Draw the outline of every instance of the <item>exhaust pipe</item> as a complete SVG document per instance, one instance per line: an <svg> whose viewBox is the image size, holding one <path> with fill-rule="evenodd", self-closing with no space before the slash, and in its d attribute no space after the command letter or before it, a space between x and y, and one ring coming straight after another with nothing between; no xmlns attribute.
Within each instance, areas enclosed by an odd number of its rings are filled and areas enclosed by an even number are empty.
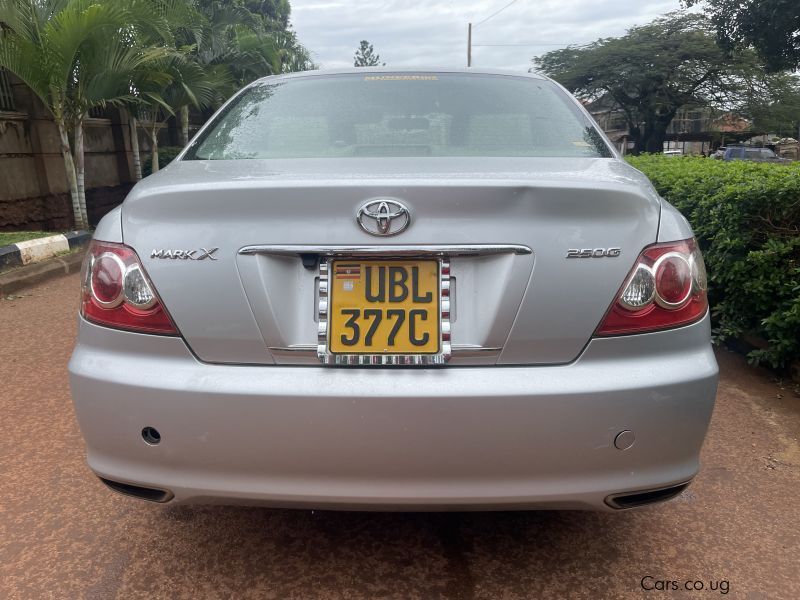
<svg viewBox="0 0 800 600"><path fill-rule="evenodd" d="M166 503L173 499L174 495L171 491L154 488L150 488L126 483L118 482L100 477L98 478L110 489L121 494L157 503Z"/></svg>
<svg viewBox="0 0 800 600"><path fill-rule="evenodd" d="M609 495L605 500L606 504L615 509L625 509L643 506L669 500L677 496L687 488L692 480L683 483L663 488Z"/></svg>

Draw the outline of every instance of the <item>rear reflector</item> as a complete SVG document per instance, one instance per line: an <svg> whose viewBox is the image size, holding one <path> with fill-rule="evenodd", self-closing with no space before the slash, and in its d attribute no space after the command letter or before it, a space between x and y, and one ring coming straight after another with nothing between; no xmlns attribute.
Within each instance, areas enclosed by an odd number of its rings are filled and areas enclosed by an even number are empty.
<svg viewBox="0 0 800 600"><path fill-rule="evenodd" d="M92 241L83 264L81 314L87 320L100 325L137 332L167 335L178 335L177 330L159 299L134 250L122 244Z"/></svg>
<svg viewBox="0 0 800 600"><path fill-rule="evenodd" d="M702 318L708 309L706 272L702 256L693 238L684 241L656 244L648 247L640 254L626 280L597 330L595 335L604 336L639 333L672 328L689 324Z"/></svg>

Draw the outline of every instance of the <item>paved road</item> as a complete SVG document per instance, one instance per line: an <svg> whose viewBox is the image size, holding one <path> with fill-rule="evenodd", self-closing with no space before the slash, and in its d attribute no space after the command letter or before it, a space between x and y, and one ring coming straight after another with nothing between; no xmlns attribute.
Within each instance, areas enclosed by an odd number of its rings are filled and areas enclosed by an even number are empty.
<svg viewBox="0 0 800 600"><path fill-rule="evenodd" d="M703 453L703 470L689 490L670 504L619 514L560 512L441 514L392 514L315 512L236 507L159 507L112 494L84 466L84 448L72 410L65 369L76 331L78 276L72 275L40 285L21 298L0 300L0 535L0 598L342 598L375 597L410 598L715 598L800 598L800 399L790 389L782 390L769 376L749 368L740 357L721 351L722 381L710 434ZM656 581L676 581L680 591L642 590L642 578L647 587L662 587ZM703 581L704 591L685 592L685 581Z"/></svg>

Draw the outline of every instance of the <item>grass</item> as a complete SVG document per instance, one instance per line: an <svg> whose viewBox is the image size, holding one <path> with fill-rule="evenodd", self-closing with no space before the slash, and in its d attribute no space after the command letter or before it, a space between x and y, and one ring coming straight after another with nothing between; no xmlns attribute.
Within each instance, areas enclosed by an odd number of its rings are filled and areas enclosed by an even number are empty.
<svg viewBox="0 0 800 600"><path fill-rule="evenodd" d="M19 242L55 235L55 233L38 231L28 231L26 232L0 232L0 247Z"/></svg>

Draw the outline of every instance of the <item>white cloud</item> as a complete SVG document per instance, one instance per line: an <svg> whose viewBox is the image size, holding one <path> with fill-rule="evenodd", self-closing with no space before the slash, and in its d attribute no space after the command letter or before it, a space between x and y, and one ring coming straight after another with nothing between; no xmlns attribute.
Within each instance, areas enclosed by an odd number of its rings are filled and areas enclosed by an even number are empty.
<svg viewBox="0 0 800 600"><path fill-rule="evenodd" d="M368 39L387 66L466 66L467 23L481 21L506 4L508 0L430 0L426 2L407 0L293 0L291 20L300 40L312 53L316 61L324 67L352 66L353 55L360 40ZM473 31L473 65L527 71L532 57L569 44L581 44L603 37L622 35L630 26L647 23L659 15L679 8L679 0L520 0ZM489 47L483 44L524 44L519 46Z"/></svg>

